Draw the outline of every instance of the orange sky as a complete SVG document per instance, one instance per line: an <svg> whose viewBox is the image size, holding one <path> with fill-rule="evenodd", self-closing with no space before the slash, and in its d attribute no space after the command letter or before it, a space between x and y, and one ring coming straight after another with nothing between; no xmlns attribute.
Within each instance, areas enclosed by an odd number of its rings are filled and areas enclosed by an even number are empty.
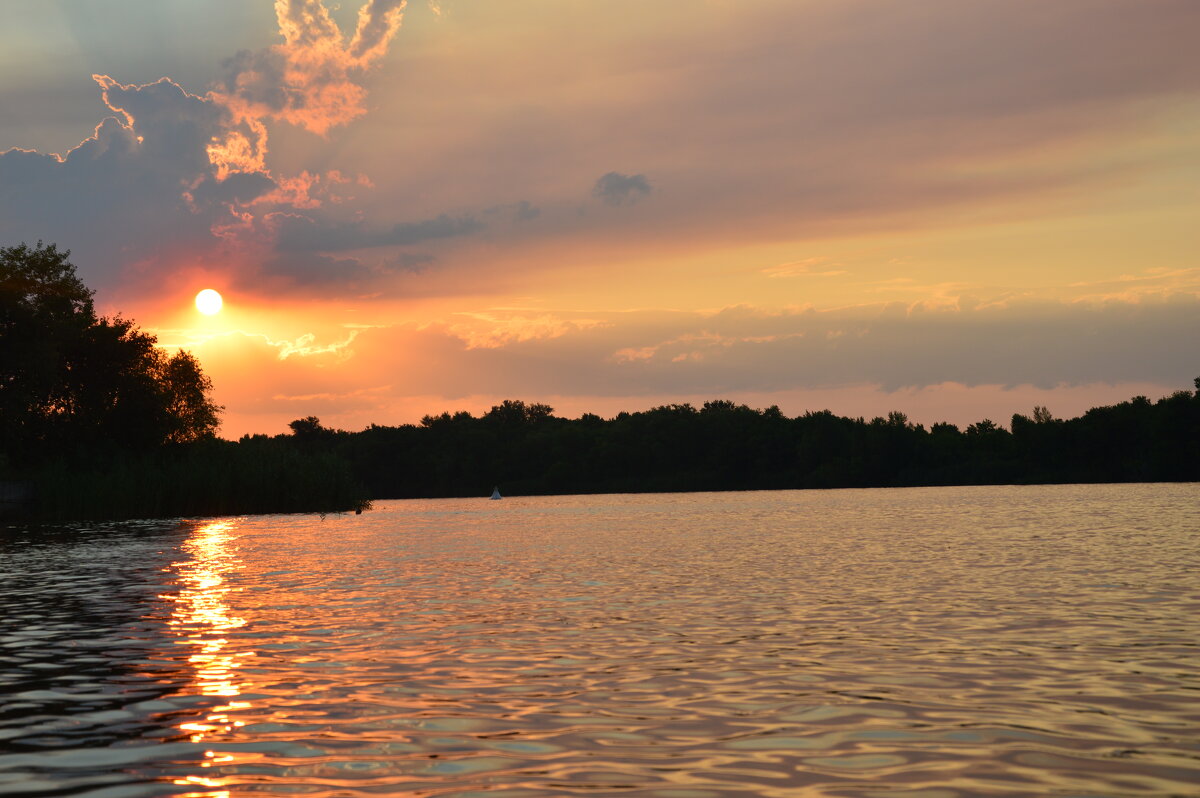
<svg viewBox="0 0 1200 798"><path fill-rule="evenodd" d="M441 410L482 410L507 397L549 403L565 416L719 398L872 417L899 408L918 421L1000 419L1044 403L1059 417L1141 393L1154 396L1189 387L1200 369L1200 271L1195 221L1200 217L1199 5L1191 0L978 0L762 0L563 3L551 0L329 3L307 0L148 5L131 0L11 1L0 53L0 244L49 240L67 248L102 312L120 313L200 358L226 411L222 435L284 431L289 420L315 414L332 427L404 423ZM210 318L196 312L191 298L205 286L222 291L226 308Z"/></svg>

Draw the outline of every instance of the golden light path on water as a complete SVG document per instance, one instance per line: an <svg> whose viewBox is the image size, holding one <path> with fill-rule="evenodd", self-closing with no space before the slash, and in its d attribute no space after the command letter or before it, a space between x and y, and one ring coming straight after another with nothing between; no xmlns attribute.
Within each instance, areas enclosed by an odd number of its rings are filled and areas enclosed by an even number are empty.
<svg viewBox="0 0 1200 798"><path fill-rule="evenodd" d="M233 700L242 693L237 671L243 658L254 655L250 651L230 652L227 634L246 625L246 620L234 614L227 599L230 593L239 591L227 583L227 574L243 567L234 544L235 521L219 520L199 526L181 547L191 558L172 564L177 568L181 588L178 594L162 597L175 603L169 626L179 636L175 643L192 649L187 660L193 670L192 678L201 695L227 698L227 702L213 707L203 720L183 723L179 727L193 743L200 743L213 734L231 731L244 723L230 718L228 712L251 707L249 702ZM197 775L174 780L176 785L193 785L214 788L222 786L222 780ZM201 767L232 761L232 755L206 751ZM221 790L192 794L226 798L230 792Z"/></svg>

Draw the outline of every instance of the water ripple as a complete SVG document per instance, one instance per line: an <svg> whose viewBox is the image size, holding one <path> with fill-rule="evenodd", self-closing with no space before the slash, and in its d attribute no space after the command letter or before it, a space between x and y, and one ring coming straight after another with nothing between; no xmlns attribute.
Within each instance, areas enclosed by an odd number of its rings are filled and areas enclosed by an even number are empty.
<svg viewBox="0 0 1200 798"><path fill-rule="evenodd" d="M585 794L681 798L764 796L1185 795L1200 781L1200 577L1198 485L1131 485L710 494L391 502L364 516L282 516L51 530L4 529L0 558L0 795L227 796L267 792L323 796L424 795L496 798Z"/></svg>

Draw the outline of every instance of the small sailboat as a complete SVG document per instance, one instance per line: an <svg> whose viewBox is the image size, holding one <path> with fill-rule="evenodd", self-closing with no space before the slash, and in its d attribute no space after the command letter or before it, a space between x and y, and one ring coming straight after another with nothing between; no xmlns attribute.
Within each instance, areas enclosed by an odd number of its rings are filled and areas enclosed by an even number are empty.
<svg viewBox="0 0 1200 798"><path fill-rule="evenodd" d="M492 494L490 497L491 500L498 500L503 499L498 489L498 486L495 486Z"/></svg>

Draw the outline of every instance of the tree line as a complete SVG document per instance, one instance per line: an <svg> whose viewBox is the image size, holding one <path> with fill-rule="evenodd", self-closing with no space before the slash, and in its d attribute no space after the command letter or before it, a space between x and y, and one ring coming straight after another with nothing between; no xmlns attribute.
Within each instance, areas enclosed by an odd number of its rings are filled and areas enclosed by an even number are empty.
<svg viewBox="0 0 1200 798"><path fill-rule="evenodd" d="M1156 401L1140 396L1115 405L1094 408L1074 419L1056 419L1042 406L1029 415L1015 414L1008 429L988 419L963 428L947 423L915 425L901 411L872 419L840 417L827 410L788 417L775 406L759 410L723 399L701 405L672 404L604 419L588 413L577 420L557 417L550 406L508 399L477 418L466 411L427 416L418 425L372 426L358 432L328 429L315 416L291 422L291 439L306 451L336 454L347 462L374 498L486 496L496 484L509 495L1044 483L1073 483L1200 480L1200 380L1196 379L1196 391L1180 391Z"/></svg>

